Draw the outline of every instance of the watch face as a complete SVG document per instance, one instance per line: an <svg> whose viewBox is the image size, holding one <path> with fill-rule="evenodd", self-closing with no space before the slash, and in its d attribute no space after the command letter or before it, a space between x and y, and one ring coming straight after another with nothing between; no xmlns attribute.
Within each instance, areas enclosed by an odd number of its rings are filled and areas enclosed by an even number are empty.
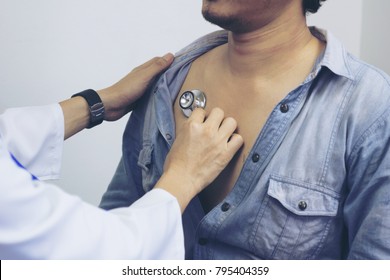
<svg viewBox="0 0 390 280"><path fill-rule="evenodd" d="M104 105L101 100L97 92L91 89L87 89L79 93L72 95L72 97L80 96L84 98L87 102L89 107L90 113L90 120L89 124L86 128L91 128L103 122L104 118L105 108L104 110Z"/></svg>
<svg viewBox="0 0 390 280"><path fill-rule="evenodd" d="M90 120L89 124L87 128L91 128L102 123L104 119L104 114L105 112L103 103L99 102L100 103L95 103L94 105L90 106Z"/></svg>
<svg viewBox="0 0 390 280"><path fill-rule="evenodd" d="M99 102L91 106L90 109L91 115L95 118L103 118L104 116L104 107L103 103Z"/></svg>

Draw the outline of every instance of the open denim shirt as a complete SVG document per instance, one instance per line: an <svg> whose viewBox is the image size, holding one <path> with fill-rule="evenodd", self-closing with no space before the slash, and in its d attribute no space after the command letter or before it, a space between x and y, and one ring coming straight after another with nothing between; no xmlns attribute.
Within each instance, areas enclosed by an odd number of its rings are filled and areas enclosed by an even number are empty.
<svg viewBox="0 0 390 280"><path fill-rule="evenodd" d="M312 32L326 42L326 49L315 65L312 72L301 85L291 92L275 107L257 138L234 187L224 200L206 215L197 197L193 199L183 215L183 222L187 259L390 259L390 78L379 70L358 60L346 51L340 42L327 32L312 28ZM162 174L164 161L175 138L175 121L172 107L193 60L216 46L227 43L227 31L218 31L196 41L178 53L174 62L160 77L134 110L127 125L123 139L123 155L115 175L102 200L101 207L107 209L128 206L152 188Z"/></svg>

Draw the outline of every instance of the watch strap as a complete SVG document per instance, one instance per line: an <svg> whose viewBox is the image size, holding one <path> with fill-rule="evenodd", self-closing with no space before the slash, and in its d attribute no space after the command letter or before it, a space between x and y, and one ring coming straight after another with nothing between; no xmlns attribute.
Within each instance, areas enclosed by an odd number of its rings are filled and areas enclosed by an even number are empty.
<svg viewBox="0 0 390 280"><path fill-rule="evenodd" d="M90 121L88 126L87 127L88 129L93 127L102 123L104 119L104 107L103 103L101 99L95 90L89 89L88 89L79 93L72 95L72 99L74 97L80 96L84 98L88 104L90 113Z"/></svg>

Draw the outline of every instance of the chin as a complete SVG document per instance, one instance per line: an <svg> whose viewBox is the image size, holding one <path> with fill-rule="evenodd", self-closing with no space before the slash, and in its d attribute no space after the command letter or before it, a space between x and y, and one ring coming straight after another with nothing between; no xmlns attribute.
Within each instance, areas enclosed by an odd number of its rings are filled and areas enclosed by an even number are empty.
<svg viewBox="0 0 390 280"><path fill-rule="evenodd" d="M246 21L240 18L239 18L232 16L223 15L211 12L210 10L203 10L202 13L205 20L222 28L223 29L230 31L234 33L246 33L251 31L250 24Z"/></svg>

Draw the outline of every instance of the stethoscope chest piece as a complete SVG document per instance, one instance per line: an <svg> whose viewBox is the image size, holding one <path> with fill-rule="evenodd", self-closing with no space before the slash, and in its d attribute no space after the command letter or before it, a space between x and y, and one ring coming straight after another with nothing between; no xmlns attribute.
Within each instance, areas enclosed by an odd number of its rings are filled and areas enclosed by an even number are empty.
<svg viewBox="0 0 390 280"><path fill-rule="evenodd" d="M186 117L189 117L194 109L197 108L203 108L203 110L206 106L206 98L205 93L199 90L189 90L191 91L186 91L180 96L179 103L180 107L182 111Z"/></svg>

